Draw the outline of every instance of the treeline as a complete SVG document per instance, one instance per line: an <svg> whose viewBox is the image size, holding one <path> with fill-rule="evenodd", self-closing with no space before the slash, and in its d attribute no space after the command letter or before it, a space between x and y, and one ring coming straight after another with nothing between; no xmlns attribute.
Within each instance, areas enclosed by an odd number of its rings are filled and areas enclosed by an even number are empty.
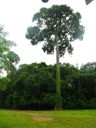
<svg viewBox="0 0 96 128"><path fill-rule="evenodd" d="M0 90L0 108L15 109L37 109L35 110L44 109L53 109L55 108L56 94L55 90L56 90L55 80L56 76L55 77L56 71L56 65L48 65L42 62L43 63L36 64L38 63L29 64L31 65L25 64L21 65L14 75L12 75L7 77L6 79L10 79L11 80L7 80L7 86L2 87ZM85 65L81 66L81 68L79 69L67 63L65 63L60 65L61 77L61 85L63 108L66 109L96 109L96 63L88 63ZM3 82L4 80L6 78L3 78ZM1 79L0 82L2 81Z"/></svg>

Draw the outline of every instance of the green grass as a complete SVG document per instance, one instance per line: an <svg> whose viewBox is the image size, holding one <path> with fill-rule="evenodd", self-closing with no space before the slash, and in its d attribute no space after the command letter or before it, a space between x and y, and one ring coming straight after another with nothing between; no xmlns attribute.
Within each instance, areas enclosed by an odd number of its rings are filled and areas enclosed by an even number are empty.
<svg viewBox="0 0 96 128"><path fill-rule="evenodd" d="M96 128L96 110L72 110L56 111L16 111L4 110L0 110L0 128ZM43 118L52 119L50 120L36 120L39 116L39 119L43 117Z"/></svg>

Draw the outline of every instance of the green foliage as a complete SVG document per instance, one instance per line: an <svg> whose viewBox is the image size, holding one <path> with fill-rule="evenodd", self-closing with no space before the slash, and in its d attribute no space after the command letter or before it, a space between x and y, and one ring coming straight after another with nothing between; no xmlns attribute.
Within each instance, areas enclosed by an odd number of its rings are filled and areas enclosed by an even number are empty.
<svg viewBox="0 0 96 128"><path fill-rule="evenodd" d="M52 109L53 108L54 110L55 98L55 94L46 93L44 96L42 103L42 106L47 109Z"/></svg>
<svg viewBox="0 0 96 128"><path fill-rule="evenodd" d="M86 64L81 66L80 70L81 68L81 71L87 70L85 71L92 71L96 70L96 62L90 62Z"/></svg>
<svg viewBox="0 0 96 128"><path fill-rule="evenodd" d="M9 72L12 72L9 70L13 69L14 71L15 67L11 64L17 62L20 60L18 56L18 55L11 51L10 52L10 48L13 46L17 46L16 45L13 41L8 40L6 37L7 33L5 32L4 31L3 25L2 27L0 24L0 74L4 71L6 71L9 76Z"/></svg>
<svg viewBox="0 0 96 128"><path fill-rule="evenodd" d="M34 63L30 65L24 65L20 66L20 69L18 71L15 75L13 79L13 81L10 86L12 97L12 103L13 108L18 108L18 107L22 109L38 109L43 108L40 106L44 106L43 99L44 97L45 99L45 94L50 92L50 90L53 94L55 90L54 82L52 78L50 73L48 72L48 68L46 64L44 63L38 64ZM50 108L52 109L53 107L50 102L49 104ZM53 95L52 96L53 98Z"/></svg>
<svg viewBox="0 0 96 128"><path fill-rule="evenodd" d="M43 62L38 64L34 63L29 65L25 64L20 66L19 68L10 80L7 78L1 78L0 81L0 108L20 109L32 109L39 110L44 109L42 110L49 109L53 109L59 106L59 108L63 107L65 109L96 109L96 71L95 69L89 72L87 69L82 71L76 68L72 65L64 63L65 64L60 64L61 78L61 91L62 97L58 96L57 97L56 91L55 82L54 80L56 76L56 65L47 65ZM58 103L58 104L56 107L56 103ZM61 104L62 101L62 106L60 106ZM60 99L57 98L62 98Z"/></svg>
<svg viewBox="0 0 96 128"><path fill-rule="evenodd" d="M90 109L96 109L96 98L93 98L87 102L87 108Z"/></svg>
<svg viewBox="0 0 96 128"><path fill-rule="evenodd" d="M6 69L7 75L10 79L16 71L16 66L15 68L16 64L18 64L20 60L20 59L18 55L12 51L9 51L6 56L5 71Z"/></svg>
<svg viewBox="0 0 96 128"><path fill-rule="evenodd" d="M17 64L20 60L19 56L15 53L12 51L10 51L9 53L8 51L7 58L10 62L10 63L14 63Z"/></svg>
<svg viewBox="0 0 96 128"><path fill-rule="evenodd" d="M1 76L0 81L0 90L5 90L7 86L10 82L10 79L6 78L8 77L4 77L2 78Z"/></svg>
<svg viewBox="0 0 96 128"><path fill-rule="evenodd" d="M47 9L48 8L41 8L40 11L33 16L33 21L36 21L36 26L30 27L28 27L26 35L26 38L31 40L32 45L35 45L39 43L37 42L45 41L42 43L44 43L42 48L44 52L47 52L47 54L53 54L55 49L53 48L56 47L56 34L58 35L59 53L60 57L62 57L65 53L66 49L69 53L71 53L73 49L71 44L70 43L70 42L75 40L76 39L80 39L80 41L83 37L84 31L84 27L80 24L81 16L79 12L75 13L73 11L71 8L65 5L53 5L53 6Z"/></svg>

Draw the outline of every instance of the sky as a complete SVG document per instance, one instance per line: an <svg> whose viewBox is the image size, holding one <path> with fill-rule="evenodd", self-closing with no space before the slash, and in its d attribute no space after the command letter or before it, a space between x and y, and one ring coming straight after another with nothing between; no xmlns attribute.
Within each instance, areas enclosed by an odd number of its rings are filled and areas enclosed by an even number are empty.
<svg viewBox="0 0 96 128"><path fill-rule="evenodd" d="M75 12L80 12L80 13L82 17L81 22L82 24L85 28L85 32L83 41L80 41L78 40L72 43L74 50L72 55L68 55L66 52L66 55L60 59L60 62L63 63L65 62L68 63L81 66L82 64L86 64L88 62L96 62L96 13L96 2L95 0L90 4L86 6L85 1L86 0L49 0L49 2L47 3L42 3L41 0L0 0L0 24L4 25L4 30L8 32L9 34L7 38L16 42L17 46L18 47L12 48L13 51L19 55L21 60L19 64L23 64L27 63L28 64L36 62L38 63L42 62L46 62L48 64L52 64L56 63L56 59L55 54L53 55L48 55L42 51L42 44L40 44L36 46L32 46L29 40L28 41L25 37L26 32L28 27L32 25L32 18L34 14L40 10L40 8L45 7L50 7L55 4L55 5L66 4L71 7L74 11Z"/></svg>

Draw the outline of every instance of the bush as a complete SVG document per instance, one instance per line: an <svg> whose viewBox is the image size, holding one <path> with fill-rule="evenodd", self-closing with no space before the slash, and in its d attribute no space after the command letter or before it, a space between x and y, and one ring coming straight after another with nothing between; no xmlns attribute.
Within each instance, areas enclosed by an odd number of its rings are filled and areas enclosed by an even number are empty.
<svg viewBox="0 0 96 128"><path fill-rule="evenodd" d="M89 109L96 109L96 98L92 98L94 99L89 100L87 103L86 107Z"/></svg>

